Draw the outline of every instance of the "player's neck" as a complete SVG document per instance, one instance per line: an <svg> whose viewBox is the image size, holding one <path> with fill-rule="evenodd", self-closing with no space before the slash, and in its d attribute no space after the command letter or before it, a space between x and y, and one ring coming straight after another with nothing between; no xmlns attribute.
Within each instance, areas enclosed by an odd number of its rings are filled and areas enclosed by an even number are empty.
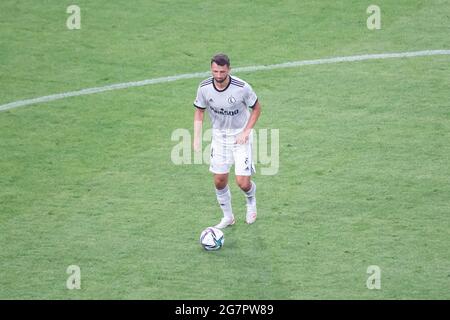
<svg viewBox="0 0 450 320"><path fill-rule="evenodd" d="M230 76L228 75L226 79L226 80L221 83L218 83L215 79L214 81L215 87L220 90L222 90L226 88L227 88L228 85L231 80Z"/></svg>

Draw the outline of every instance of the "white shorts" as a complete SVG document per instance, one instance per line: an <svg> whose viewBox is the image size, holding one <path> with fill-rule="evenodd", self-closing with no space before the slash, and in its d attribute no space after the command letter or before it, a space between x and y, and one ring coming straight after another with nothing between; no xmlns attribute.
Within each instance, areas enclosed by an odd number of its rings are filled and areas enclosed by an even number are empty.
<svg viewBox="0 0 450 320"><path fill-rule="evenodd" d="M246 144L239 144L235 143L235 137L231 137L220 139L212 138L210 160L210 171L215 174L228 174L233 163L235 166L235 176L250 176L256 172L253 160L252 153L253 133L251 133Z"/></svg>

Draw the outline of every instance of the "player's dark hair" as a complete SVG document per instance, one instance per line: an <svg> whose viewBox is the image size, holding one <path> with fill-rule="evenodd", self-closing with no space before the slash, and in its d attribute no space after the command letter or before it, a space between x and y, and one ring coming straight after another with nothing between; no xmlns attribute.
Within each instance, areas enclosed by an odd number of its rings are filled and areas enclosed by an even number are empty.
<svg viewBox="0 0 450 320"><path fill-rule="evenodd" d="M230 65L230 61L229 57L225 54L221 53L219 53L215 55L211 58L211 66L213 62L220 66L225 66L225 64L228 68Z"/></svg>

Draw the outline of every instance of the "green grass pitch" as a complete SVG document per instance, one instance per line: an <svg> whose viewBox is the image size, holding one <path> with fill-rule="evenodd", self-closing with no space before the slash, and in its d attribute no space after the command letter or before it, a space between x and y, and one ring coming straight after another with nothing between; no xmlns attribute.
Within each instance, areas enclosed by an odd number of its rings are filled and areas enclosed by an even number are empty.
<svg viewBox="0 0 450 320"><path fill-rule="evenodd" d="M236 74L252 84L261 102L262 114L255 129L279 129L279 169L276 175L261 175L262 164L257 165L258 222L248 227L244 222L245 199L230 175L236 225L225 230L225 246L217 252L205 252L197 243L201 230L218 222L221 216L207 165L174 165L170 156L176 142L170 140L172 132L180 127L192 131L195 93L200 79L190 79L63 99L0 112L0 299L450 299L450 55L318 65ZM450 5L446 0L354 1L199 1L18 1L2 0L0 7L0 105L24 99L112 84L209 70L210 56L222 50L231 56L232 68L361 54L450 49ZM81 9L81 30L68 30L66 7L76 3ZM366 8L373 3L381 8L381 30L368 30ZM66 285L68 265L78 265L81 270L81 290L68 290ZM368 290L366 283L370 264L381 267L381 289Z"/></svg>

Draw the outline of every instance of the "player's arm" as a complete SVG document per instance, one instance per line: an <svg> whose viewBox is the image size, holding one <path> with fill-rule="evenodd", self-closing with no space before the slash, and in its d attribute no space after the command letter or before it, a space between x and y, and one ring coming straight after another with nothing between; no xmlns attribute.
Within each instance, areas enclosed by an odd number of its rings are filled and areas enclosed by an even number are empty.
<svg viewBox="0 0 450 320"><path fill-rule="evenodd" d="M256 101L255 105L253 106L251 114L246 126L241 134L237 137L236 142L236 143L241 144L243 144L247 142L252 129L255 125L261 113L261 106L259 102L260 101Z"/></svg>
<svg viewBox="0 0 450 320"><path fill-rule="evenodd" d="M204 116L205 109L204 109L197 107L195 108L194 119L194 135L193 148L195 152L201 151L200 150L200 146L202 131L202 127Z"/></svg>

